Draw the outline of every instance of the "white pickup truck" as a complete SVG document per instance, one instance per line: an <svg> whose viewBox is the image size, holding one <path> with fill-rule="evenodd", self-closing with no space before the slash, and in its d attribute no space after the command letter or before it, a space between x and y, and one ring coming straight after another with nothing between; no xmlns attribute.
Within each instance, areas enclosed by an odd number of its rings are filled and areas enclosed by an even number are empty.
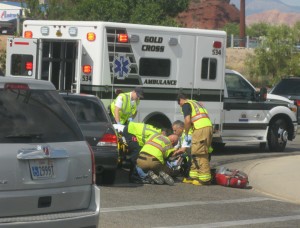
<svg viewBox="0 0 300 228"><path fill-rule="evenodd" d="M267 142L270 151L283 151L288 140L292 140L295 138L297 130L297 108L292 101L284 97L271 94L267 94L266 89L261 89L261 91L257 92L254 86L246 79L242 75L235 71L227 69L225 75L225 85L223 111L224 115L222 127L222 143L230 143L239 142L252 143L259 142L261 149L264 149Z"/></svg>

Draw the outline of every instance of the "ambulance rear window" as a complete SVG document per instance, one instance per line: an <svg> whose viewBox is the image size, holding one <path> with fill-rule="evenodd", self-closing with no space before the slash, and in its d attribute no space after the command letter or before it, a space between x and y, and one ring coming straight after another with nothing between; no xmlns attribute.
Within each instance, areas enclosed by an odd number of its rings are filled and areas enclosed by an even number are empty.
<svg viewBox="0 0 300 228"><path fill-rule="evenodd" d="M11 75L16 76L32 76L33 64L33 56L31 55L13 54L11 57Z"/></svg>
<svg viewBox="0 0 300 228"><path fill-rule="evenodd" d="M202 79L212 80L216 79L217 65L217 60L213 58L203 58L202 61L201 78Z"/></svg>
<svg viewBox="0 0 300 228"><path fill-rule="evenodd" d="M164 77L170 77L171 61L170 59L163 59L145 58L141 58L139 64L140 69L139 70L139 74L142 76Z"/></svg>

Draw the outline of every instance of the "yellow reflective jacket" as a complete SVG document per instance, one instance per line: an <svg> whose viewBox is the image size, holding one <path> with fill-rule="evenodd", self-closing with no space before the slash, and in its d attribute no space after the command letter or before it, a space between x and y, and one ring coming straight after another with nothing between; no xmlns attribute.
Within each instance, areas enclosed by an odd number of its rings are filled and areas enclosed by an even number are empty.
<svg viewBox="0 0 300 228"><path fill-rule="evenodd" d="M198 129L210 126L212 126L212 124L209 118L207 110L203 107L196 101L192 100L188 100L187 103L189 103L191 106L192 111L191 116L191 120L195 129Z"/></svg>
<svg viewBox="0 0 300 228"><path fill-rule="evenodd" d="M128 132L131 134L135 135L140 146L144 146L144 145L152 135L159 133L161 133L161 130L156 128L151 125L143 123L129 122L128 127Z"/></svg>
<svg viewBox="0 0 300 228"><path fill-rule="evenodd" d="M122 106L119 113L120 118L120 122L121 124L125 124L129 118L135 114L137 110L137 107L139 103L139 101L135 102L133 106L131 106L130 92L126 93L122 93L117 96L122 96ZM115 117L115 112L114 114L115 109L115 105L117 98L111 103L111 107L110 105L112 115Z"/></svg>
<svg viewBox="0 0 300 228"><path fill-rule="evenodd" d="M155 134L147 141L143 147L142 146L141 152L145 152L155 157L163 164L165 164L165 159L169 157L171 153L175 150L171 142L168 137L160 134Z"/></svg>

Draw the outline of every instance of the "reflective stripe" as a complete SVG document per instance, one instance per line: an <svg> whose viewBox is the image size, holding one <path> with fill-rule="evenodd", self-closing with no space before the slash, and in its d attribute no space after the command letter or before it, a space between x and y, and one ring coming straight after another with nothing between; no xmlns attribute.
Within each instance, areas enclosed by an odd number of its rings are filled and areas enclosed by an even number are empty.
<svg viewBox="0 0 300 228"><path fill-rule="evenodd" d="M157 143L153 141L149 141L145 144L147 144L151 145L157 148L162 152L165 152L163 147Z"/></svg>
<svg viewBox="0 0 300 228"><path fill-rule="evenodd" d="M195 129L198 129L209 126L212 126L212 124L208 115L207 110L203 107L197 102L192 100L188 100L187 103L189 103L191 107L192 111L191 116L191 120Z"/></svg>
<svg viewBox="0 0 300 228"><path fill-rule="evenodd" d="M190 171L189 174L190 177L196 179L198 178L198 172L196 171Z"/></svg>
<svg viewBox="0 0 300 228"><path fill-rule="evenodd" d="M151 138L146 144L152 145L153 146L157 148L163 153L164 153L168 150L174 147L168 143L170 143L169 139L164 136L163 136L159 134L155 134L155 135L151 137ZM156 138L156 139L161 141L165 144L167 145L164 147L163 147L159 144L153 141L154 138Z"/></svg>
<svg viewBox="0 0 300 228"><path fill-rule="evenodd" d="M194 100L189 100L189 101L194 107L196 113L195 115L191 117L192 121L194 122L199 119L202 118L209 118L208 114L207 113L203 107L198 103L193 101ZM201 108L204 111L202 112L201 113Z"/></svg>
<svg viewBox="0 0 300 228"><path fill-rule="evenodd" d="M196 171L192 171L192 169L189 173L189 176L192 178L198 179L203 182L206 182L211 180L211 174L207 173L208 174L200 174Z"/></svg>
<svg viewBox="0 0 300 228"><path fill-rule="evenodd" d="M147 128L147 126L145 123L142 131L142 141L145 145L146 139L146 131L150 131L154 133L152 134L156 134L158 132L150 128Z"/></svg>
<svg viewBox="0 0 300 228"><path fill-rule="evenodd" d="M153 135L149 138L148 142L149 141L152 141L155 137L159 135L158 133Z"/></svg>
<svg viewBox="0 0 300 228"><path fill-rule="evenodd" d="M206 182L211 180L211 174L207 173L209 174L204 174L198 175L199 180L203 182Z"/></svg>
<svg viewBox="0 0 300 228"><path fill-rule="evenodd" d="M194 116L191 118L192 122L194 122L202 118L209 118L209 116L205 113L202 113L198 114Z"/></svg>
<svg viewBox="0 0 300 228"><path fill-rule="evenodd" d="M174 148L169 146L172 144L168 137L162 135L158 133L159 134L152 135L150 138L142 148L141 151L145 152L155 157L163 164L165 164L165 160L174 150Z"/></svg>

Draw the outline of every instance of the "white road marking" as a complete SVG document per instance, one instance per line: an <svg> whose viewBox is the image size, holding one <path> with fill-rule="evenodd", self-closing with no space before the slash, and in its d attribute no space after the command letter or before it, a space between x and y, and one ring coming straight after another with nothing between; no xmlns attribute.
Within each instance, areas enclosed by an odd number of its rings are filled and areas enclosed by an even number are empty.
<svg viewBox="0 0 300 228"><path fill-rule="evenodd" d="M245 198L228 200L208 201L192 201L186 202L166 203L159 204L143 205L137 205L120 207L106 208L100 208L100 213L119 212L140 210L157 209L188 206L199 205L210 205L223 204L244 203L257 202L271 200L275 201L274 200L276 199L261 197L253 197L249 198Z"/></svg>
<svg viewBox="0 0 300 228"><path fill-rule="evenodd" d="M267 218L261 218L244 220L230 221L221 222L202 224L198 224L188 225L178 226L158 227L156 228L206 228L225 227L229 227L241 225L248 225L265 223L282 222L296 220L300 220L300 215L295 215L293 216L271 217Z"/></svg>

